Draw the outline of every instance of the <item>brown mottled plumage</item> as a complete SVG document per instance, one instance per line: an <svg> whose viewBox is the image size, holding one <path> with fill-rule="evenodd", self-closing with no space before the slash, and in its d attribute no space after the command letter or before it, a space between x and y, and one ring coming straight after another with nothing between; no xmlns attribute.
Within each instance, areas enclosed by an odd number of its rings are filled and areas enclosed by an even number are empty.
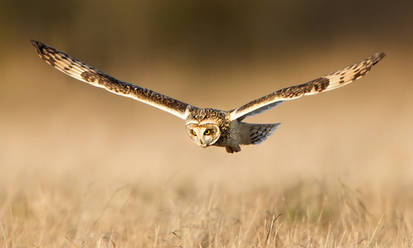
<svg viewBox="0 0 413 248"><path fill-rule="evenodd" d="M122 96L129 97L165 111L185 120L187 132L193 142L202 147L212 146L224 146L227 152L231 153L240 151L240 145L259 144L272 134L279 124L254 124L241 122L247 117L272 108L285 101L296 99L303 96L316 94L343 86L363 76L378 62L384 57L385 53L378 53L364 60L338 71L302 84L281 89L257 99L230 111L225 111L209 108L199 108L145 88L116 79L64 53L37 41L31 41L40 57L50 65L66 74L79 80Z"/></svg>

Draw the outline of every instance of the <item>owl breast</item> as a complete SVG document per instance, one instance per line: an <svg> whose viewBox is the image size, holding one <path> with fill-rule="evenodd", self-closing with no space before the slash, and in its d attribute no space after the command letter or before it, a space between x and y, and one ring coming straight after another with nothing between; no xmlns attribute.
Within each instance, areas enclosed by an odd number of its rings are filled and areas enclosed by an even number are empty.
<svg viewBox="0 0 413 248"><path fill-rule="evenodd" d="M232 121L226 120L228 121L223 122L220 127L221 131L221 135L217 142L216 141L215 145L220 146L238 146L240 138L239 120L238 122L237 120L230 122Z"/></svg>

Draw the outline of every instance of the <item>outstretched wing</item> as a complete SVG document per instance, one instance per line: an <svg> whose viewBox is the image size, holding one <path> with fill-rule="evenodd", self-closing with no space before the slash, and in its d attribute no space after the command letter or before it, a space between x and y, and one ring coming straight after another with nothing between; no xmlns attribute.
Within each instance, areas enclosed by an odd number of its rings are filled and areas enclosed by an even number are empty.
<svg viewBox="0 0 413 248"><path fill-rule="evenodd" d="M97 87L103 88L109 92L134 99L170 113L182 119L186 119L188 113L187 108L192 106L167 96L139 86L118 80L70 56L65 53L48 46L38 41L31 41L33 45L36 49L40 57L50 65L64 73L72 77Z"/></svg>
<svg viewBox="0 0 413 248"><path fill-rule="evenodd" d="M377 53L366 59L338 71L302 84L281 89L260 98L252 101L230 112L230 120L242 119L248 116L260 113L264 111L272 108L283 102L296 99L306 95L311 95L335 89L348 84L360 78L370 71L371 67L380 61L385 55L384 53Z"/></svg>

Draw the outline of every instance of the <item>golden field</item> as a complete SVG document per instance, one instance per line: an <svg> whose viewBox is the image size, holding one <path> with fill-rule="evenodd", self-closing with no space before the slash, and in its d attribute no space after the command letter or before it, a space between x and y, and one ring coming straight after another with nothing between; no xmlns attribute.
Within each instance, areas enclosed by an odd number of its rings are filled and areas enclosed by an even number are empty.
<svg viewBox="0 0 413 248"><path fill-rule="evenodd" d="M411 26L412 18L404 12L407 8L391 8L379 1L368 9L351 12L344 6L337 19L327 22L321 17L334 15L319 8L313 15L307 2L295 0L290 4L265 6L251 10L246 0L243 8L230 1L214 13L215 6L192 6L190 1L182 1L187 7L180 9L156 0L156 8L148 1L125 1L115 5L103 0L98 7L91 1L74 1L68 13L64 3L43 5L28 2L22 7L15 1L7 1L7 11L0 9L2 33L0 67L0 247L14 248L33 247L155 247L212 248L317 247L413 247L413 97L413 58ZM186 137L183 120L146 105L108 93L65 76L39 60L28 39L38 39L116 77L172 96L194 105L228 110L282 87L310 80L358 61L382 50L388 55L365 77L340 89L282 104L271 111L249 118L247 122L282 123L279 129L261 145L243 146L241 153L229 154L222 148L199 148Z"/></svg>

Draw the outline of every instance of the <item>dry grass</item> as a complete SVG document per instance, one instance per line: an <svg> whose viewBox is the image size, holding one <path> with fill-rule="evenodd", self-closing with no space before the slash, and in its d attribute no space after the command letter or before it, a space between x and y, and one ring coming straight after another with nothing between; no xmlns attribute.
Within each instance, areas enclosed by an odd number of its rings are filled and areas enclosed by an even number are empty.
<svg viewBox="0 0 413 248"><path fill-rule="evenodd" d="M280 187L264 185L239 192L234 192L221 185L214 185L207 189L195 187L192 181L179 180L176 184L165 187L150 187L137 183L110 189L98 189L92 185L87 187L62 183L58 185L46 185L2 192L2 208L1 243L2 247L411 247L412 237L411 195L379 193L364 189L363 193L339 183L328 183L324 181L302 181Z"/></svg>
<svg viewBox="0 0 413 248"><path fill-rule="evenodd" d="M230 155L218 148L200 149L191 144L184 133L181 121L161 112L80 84L49 69L34 57L27 60L27 74L18 73L22 62L12 61L7 65L2 92L0 158L2 173L0 177L0 247L24 247L261 247L413 247L413 168L413 143L411 107L411 62L403 59L410 57L395 51L387 51L390 55L360 83L320 96L303 99L294 103L282 105L277 109L251 120L265 122L282 121L283 125L275 135L261 145L245 147L240 154ZM315 62L313 57L285 64L247 70L243 68L217 75L211 80L217 83L231 81L237 84L220 85L224 91L204 96L214 84L184 85L180 82L192 82L194 76L175 69L146 72L145 85L176 96L186 96L183 100L203 106L217 98L215 107L229 108L274 89L274 74L277 82L309 79L321 73L339 68L358 57L347 54L334 61ZM249 85L252 80L263 85L252 90L238 86ZM117 74L126 73L125 79L135 77L133 70L125 69ZM235 99L225 99L225 93L238 92ZM204 76L199 82L207 82L212 76ZM313 64L309 69L303 65Z"/></svg>

